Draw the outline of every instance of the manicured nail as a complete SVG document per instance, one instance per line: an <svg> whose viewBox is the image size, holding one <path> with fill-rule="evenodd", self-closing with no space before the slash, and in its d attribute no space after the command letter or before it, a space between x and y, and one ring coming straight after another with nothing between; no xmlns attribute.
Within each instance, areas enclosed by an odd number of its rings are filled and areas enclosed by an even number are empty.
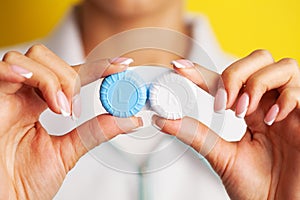
<svg viewBox="0 0 300 200"><path fill-rule="evenodd" d="M72 100L72 119L75 121L77 121L79 118L81 114L81 99L79 94L78 94L74 96Z"/></svg>
<svg viewBox="0 0 300 200"><path fill-rule="evenodd" d="M227 101L227 93L225 89L223 88L219 88L215 96L214 106L214 110L216 113L220 113L221 114L225 112Z"/></svg>
<svg viewBox="0 0 300 200"><path fill-rule="evenodd" d="M117 57L110 60L110 62L114 64L127 65L129 65L133 62L135 61L131 58Z"/></svg>
<svg viewBox="0 0 300 200"><path fill-rule="evenodd" d="M11 68L14 72L28 79L30 79L33 75L33 73L28 70L23 68L16 65L12 65Z"/></svg>
<svg viewBox="0 0 300 200"><path fill-rule="evenodd" d="M190 60L183 59L179 59L181 60L175 60L170 63L172 64L177 68L181 69L185 68L189 68L194 67L193 61L192 63Z"/></svg>
<svg viewBox="0 0 300 200"><path fill-rule="evenodd" d="M61 114L65 117L70 116L70 106L68 101L67 98L64 93L61 90L57 92L57 100L60 107Z"/></svg>
<svg viewBox="0 0 300 200"><path fill-rule="evenodd" d="M248 109L249 103L249 95L247 93L243 93L240 97L237 104L236 109L236 116L240 118L244 118Z"/></svg>
<svg viewBox="0 0 300 200"><path fill-rule="evenodd" d="M165 121L164 119L159 117L160 116L154 115L152 117L152 124L156 129L161 130L164 125Z"/></svg>
<svg viewBox="0 0 300 200"><path fill-rule="evenodd" d="M134 118L115 118L115 122L117 127L125 133L130 133L139 130L143 125L143 121L141 117L138 117Z"/></svg>
<svg viewBox="0 0 300 200"><path fill-rule="evenodd" d="M264 121L267 125L271 126L274 122L279 112L279 106L276 104L272 106L266 115L264 119Z"/></svg>

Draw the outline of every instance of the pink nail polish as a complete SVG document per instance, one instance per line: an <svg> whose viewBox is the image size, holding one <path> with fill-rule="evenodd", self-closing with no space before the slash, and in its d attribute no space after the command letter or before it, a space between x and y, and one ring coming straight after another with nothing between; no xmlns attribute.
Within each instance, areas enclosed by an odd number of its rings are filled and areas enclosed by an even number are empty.
<svg viewBox="0 0 300 200"><path fill-rule="evenodd" d="M57 100L60 107L61 114L65 117L70 116L70 106L68 101L67 98L64 93L61 90L57 92Z"/></svg>
<svg viewBox="0 0 300 200"><path fill-rule="evenodd" d="M72 116L73 120L76 120L74 121L78 120L81 114L81 99L79 94L78 94L74 96L72 100Z"/></svg>
<svg viewBox="0 0 300 200"><path fill-rule="evenodd" d="M279 112L279 106L276 104L272 106L266 115L264 119L264 121L267 125L271 126L274 122Z"/></svg>
<svg viewBox="0 0 300 200"><path fill-rule="evenodd" d="M179 59L181 60L175 60L170 63L172 64L177 68L181 69L185 68L189 68L194 67L194 63L188 60L184 59Z"/></svg>
<svg viewBox="0 0 300 200"><path fill-rule="evenodd" d="M244 118L247 112L249 104L249 95L247 93L243 93L240 97L237 104L236 109L236 116L240 118Z"/></svg>
<svg viewBox="0 0 300 200"><path fill-rule="evenodd" d="M135 61L131 58L117 57L110 60L110 62L114 64L127 65L129 65L133 62Z"/></svg>
<svg viewBox="0 0 300 200"><path fill-rule="evenodd" d="M225 112L227 101L227 93L225 89L223 88L219 88L215 96L214 106L214 110L216 113L220 113L221 114Z"/></svg>
<svg viewBox="0 0 300 200"><path fill-rule="evenodd" d="M33 73L26 69L18 66L16 65L12 65L11 68L14 72L28 79L30 79L33 75Z"/></svg>

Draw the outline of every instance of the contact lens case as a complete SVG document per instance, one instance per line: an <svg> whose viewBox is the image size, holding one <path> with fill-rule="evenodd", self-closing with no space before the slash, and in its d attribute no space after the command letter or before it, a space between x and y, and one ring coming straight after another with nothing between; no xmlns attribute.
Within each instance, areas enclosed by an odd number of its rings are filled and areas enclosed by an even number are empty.
<svg viewBox="0 0 300 200"><path fill-rule="evenodd" d="M144 82L140 76L132 71L126 71L111 75L105 78L102 83L100 89L100 99L105 110L114 116L123 118L132 116L136 114L145 106L147 98L147 88Z"/></svg>
<svg viewBox="0 0 300 200"><path fill-rule="evenodd" d="M195 93L192 82L170 70L155 77L151 82L147 82L142 78L140 74L135 72L135 70L128 70L123 72L111 75L104 79L101 85L99 94L102 105L107 112L117 117L127 117L134 116L143 109L145 109L153 111L162 117L175 120L181 118L191 112L196 103Z"/></svg>

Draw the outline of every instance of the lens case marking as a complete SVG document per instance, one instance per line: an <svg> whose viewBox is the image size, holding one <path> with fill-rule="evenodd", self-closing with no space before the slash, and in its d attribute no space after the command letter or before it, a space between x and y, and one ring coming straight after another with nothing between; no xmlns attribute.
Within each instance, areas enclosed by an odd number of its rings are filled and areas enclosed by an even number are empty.
<svg viewBox="0 0 300 200"><path fill-rule="evenodd" d="M146 102L147 98L147 88L143 81L137 74L132 71L126 71L111 75L105 78L102 83L100 89L100 99L102 104L106 111L114 116L119 117L129 117L134 115L138 113L144 106Z"/></svg>

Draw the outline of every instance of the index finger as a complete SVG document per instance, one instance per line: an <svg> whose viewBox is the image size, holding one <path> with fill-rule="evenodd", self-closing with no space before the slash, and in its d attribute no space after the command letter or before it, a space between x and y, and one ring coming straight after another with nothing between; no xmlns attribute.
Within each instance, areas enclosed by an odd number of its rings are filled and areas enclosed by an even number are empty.
<svg viewBox="0 0 300 200"><path fill-rule="evenodd" d="M192 63L191 61L187 60L177 60L172 62L174 69L177 73L182 75L190 80L200 87L202 89L213 96L215 96L216 93L218 89L220 83L221 75L200 65L196 63Z"/></svg>
<svg viewBox="0 0 300 200"><path fill-rule="evenodd" d="M121 72L127 69L129 65L133 62L133 59L120 57L121 58L107 59L101 59L74 66L73 67L75 71L77 71L80 81L82 86L90 83L104 77L112 74Z"/></svg>

